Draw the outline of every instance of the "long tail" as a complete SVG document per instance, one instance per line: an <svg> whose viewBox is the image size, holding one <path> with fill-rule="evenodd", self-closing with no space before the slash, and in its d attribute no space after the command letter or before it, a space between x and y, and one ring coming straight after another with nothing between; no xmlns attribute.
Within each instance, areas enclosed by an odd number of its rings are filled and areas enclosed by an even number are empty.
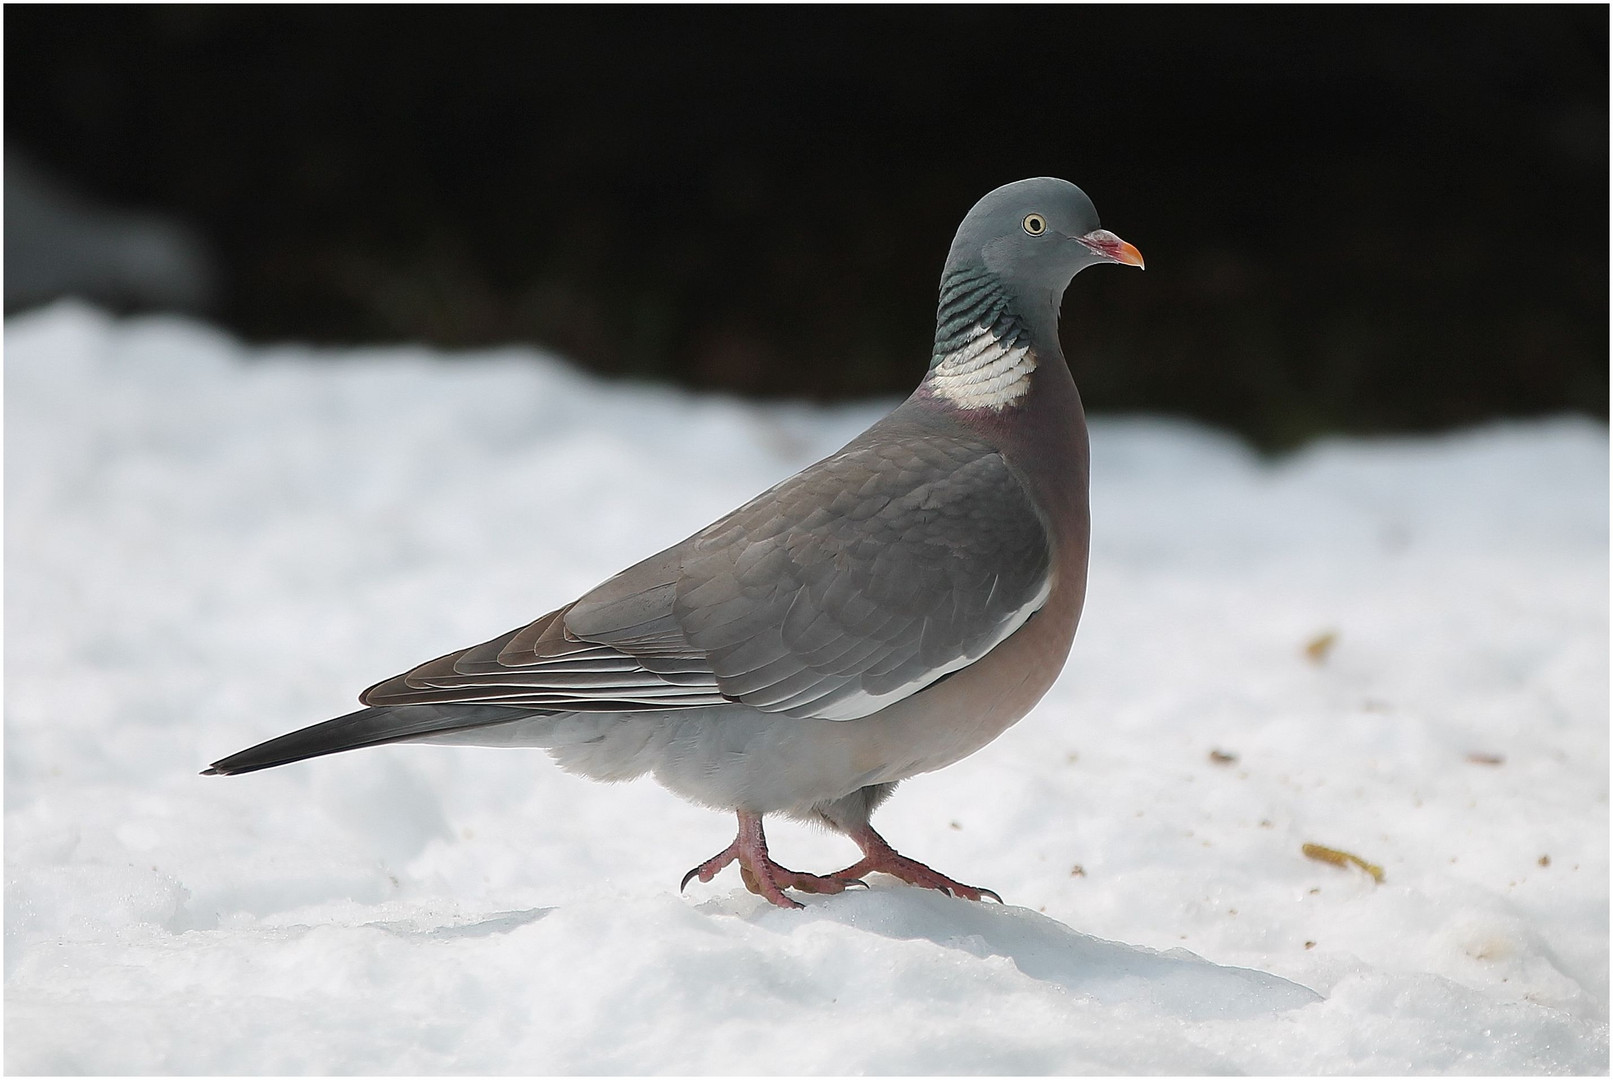
<svg viewBox="0 0 1613 1080"><path fill-rule="evenodd" d="M416 739L467 729L486 727L534 717L534 710L477 704L430 704L371 707L277 737L213 763L202 775L230 775L254 771L340 751Z"/></svg>

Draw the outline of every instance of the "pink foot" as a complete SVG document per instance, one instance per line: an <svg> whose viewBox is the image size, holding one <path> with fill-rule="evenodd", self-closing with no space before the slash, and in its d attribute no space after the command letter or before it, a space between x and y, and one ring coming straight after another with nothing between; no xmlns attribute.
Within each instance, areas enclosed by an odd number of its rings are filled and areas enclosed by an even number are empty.
<svg viewBox="0 0 1613 1080"><path fill-rule="evenodd" d="M826 877L791 870L771 860L768 854L760 816L741 812L739 816L740 830L733 844L686 874L680 886L680 891L696 878L703 883L709 882L728 864L737 861L742 879L748 890L765 898L778 907L801 908L801 904L784 895L782 889L791 888L815 894L834 894L854 885L866 887L864 882L845 874Z"/></svg>
<svg viewBox="0 0 1613 1080"><path fill-rule="evenodd" d="M869 826L851 835L864 852L865 858L834 875L835 878L858 878L870 872L880 872L892 875L909 884L933 889L974 901L987 897L1001 904L1002 898L992 890L963 884L939 873L925 864L899 854Z"/></svg>

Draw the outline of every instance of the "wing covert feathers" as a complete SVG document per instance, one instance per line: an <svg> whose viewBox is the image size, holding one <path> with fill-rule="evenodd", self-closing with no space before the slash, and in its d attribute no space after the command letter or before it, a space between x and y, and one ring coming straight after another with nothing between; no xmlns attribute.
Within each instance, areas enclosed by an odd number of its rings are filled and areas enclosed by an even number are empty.
<svg viewBox="0 0 1613 1080"><path fill-rule="evenodd" d="M736 701L770 712L845 721L869 714L978 659L1021 626L1045 601L1052 586L1051 549L1045 525L1010 467L989 446L969 438L876 427L838 453L781 483L699 533L611 578L576 602L490 641L431 661L369 689L360 699L369 706L466 702L561 711L637 711L687 708Z"/></svg>

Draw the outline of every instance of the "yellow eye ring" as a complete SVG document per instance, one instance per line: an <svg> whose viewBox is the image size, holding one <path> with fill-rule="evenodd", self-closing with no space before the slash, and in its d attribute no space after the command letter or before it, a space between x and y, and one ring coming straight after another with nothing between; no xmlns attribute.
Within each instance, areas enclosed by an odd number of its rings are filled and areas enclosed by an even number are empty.
<svg viewBox="0 0 1613 1080"><path fill-rule="evenodd" d="M1044 217L1037 213L1032 213L1023 218L1022 227L1026 233L1033 236L1038 236L1046 232L1046 222Z"/></svg>

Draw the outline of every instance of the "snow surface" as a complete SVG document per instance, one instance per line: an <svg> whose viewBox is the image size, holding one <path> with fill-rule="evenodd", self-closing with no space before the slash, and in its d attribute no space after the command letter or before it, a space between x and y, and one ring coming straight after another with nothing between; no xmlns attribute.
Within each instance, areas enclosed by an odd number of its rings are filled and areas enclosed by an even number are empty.
<svg viewBox="0 0 1613 1080"><path fill-rule="evenodd" d="M744 891L733 871L679 896L681 874L731 840L732 820L682 803L649 782L604 787L560 773L541 751L391 746L229 779L196 775L213 758L352 708L357 690L416 662L526 622L838 446L889 406L759 405L589 379L552 358L512 349L446 362L424 349L247 348L202 325L170 318L118 322L68 303L6 324L5 1068L12 1073L685 1072L1605 1072L1608 1067L1608 430L1585 419L1503 425L1439 438L1325 442L1273 463L1210 429L1146 418L1094 421L1094 550L1088 610L1064 676L1031 716L970 760L906 784L877 820L895 845L947 873L1000 890L1011 906L965 903L876 876L870 889L776 911ZM778 822L769 834L784 863L821 872L852 861L845 839ZM1304 857L1312 841L1381 865L1385 879Z"/></svg>

